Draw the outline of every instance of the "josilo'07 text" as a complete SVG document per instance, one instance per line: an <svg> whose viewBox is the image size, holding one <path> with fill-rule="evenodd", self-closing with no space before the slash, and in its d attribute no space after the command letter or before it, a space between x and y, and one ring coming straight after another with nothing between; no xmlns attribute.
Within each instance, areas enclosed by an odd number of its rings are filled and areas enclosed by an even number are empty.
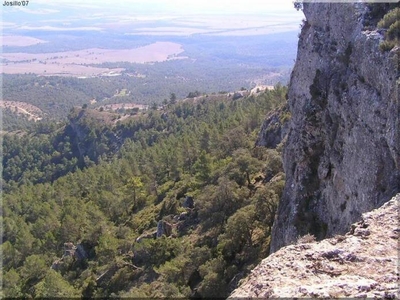
<svg viewBox="0 0 400 300"><path fill-rule="evenodd" d="M3 6L28 6L29 2L30 1L4 1Z"/></svg>

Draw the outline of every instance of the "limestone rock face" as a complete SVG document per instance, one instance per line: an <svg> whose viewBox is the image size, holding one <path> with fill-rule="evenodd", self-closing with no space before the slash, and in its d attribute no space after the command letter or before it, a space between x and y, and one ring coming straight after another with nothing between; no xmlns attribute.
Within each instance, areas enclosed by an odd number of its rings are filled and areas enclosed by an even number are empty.
<svg viewBox="0 0 400 300"><path fill-rule="evenodd" d="M231 295L230 298L303 298L362 298L399 299L400 295L398 284L399 280L398 265L398 245L400 234L399 220L400 206L400 194L399 194L381 207L363 215L361 220L352 226L350 231L344 236L338 235L320 242L302 243L284 247L263 260Z"/></svg>
<svg viewBox="0 0 400 300"><path fill-rule="evenodd" d="M315 235L318 240L346 231L352 223L360 219L361 214L380 206L399 191L400 144L399 131L398 73L397 68L399 52L399 46L388 52L381 52L378 45L384 36L382 32L365 30L363 21L369 11L366 3L304 3L304 13L306 17L299 40L297 59L291 77L288 94L291 117L289 123L289 134L284 150L283 159L286 176L286 184L272 232L271 253L284 246L293 243L298 237L309 233Z"/></svg>
<svg viewBox="0 0 400 300"><path fill-rule="evenodd" d="M288 131L288 120L286 120L285 115L287 116L289 114L288 110L288 106L276 110L269 114L263 124L256 142L256 146L262 146L275 149L278 145L278 144L282 142L287 135Z"/></svg>

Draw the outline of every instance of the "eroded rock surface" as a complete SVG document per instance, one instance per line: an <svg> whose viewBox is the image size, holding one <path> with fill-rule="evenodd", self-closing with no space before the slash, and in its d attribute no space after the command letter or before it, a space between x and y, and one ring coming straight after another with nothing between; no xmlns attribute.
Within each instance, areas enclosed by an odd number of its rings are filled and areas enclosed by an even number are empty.
<svg viewBox="0 0 400 300"><path fill-rule="evenodd" d="M349 298L358 297L398 299L400 295L399 290L399 270L398 251L400 231L399 218L400 193L381 207L363 215L361 221L354 224L346 235L340 235L318 242L292 245L282 248L262 261L233 293L229 298L239 298L320 297L329 298L344 297Z"/></svg>

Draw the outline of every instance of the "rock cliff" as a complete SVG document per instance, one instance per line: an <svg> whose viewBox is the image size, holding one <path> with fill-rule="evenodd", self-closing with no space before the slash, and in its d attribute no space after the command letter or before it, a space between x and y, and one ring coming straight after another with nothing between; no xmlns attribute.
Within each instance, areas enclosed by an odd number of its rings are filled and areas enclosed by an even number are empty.
<svg viewBox="0 0 400 300"><path fill-rule="evenodd" d="M400 279L398 271L398 244L400 233L398 218L400 211L400 193L397 196L379 208L363 215L362 220L352 226L351 230L345 236L339 235L320 242L300 243L282 248L265 259L253 270L251 274L230 297L243 299L252 298L313 298L317 297L328 298L362 298L399 299L400 295L398 283Z"/></svg>
<svg viewBox="0 0 400 300"><path fill-rule="evenodd" d="M283 154L284 167L286 175L286 184L272 232L271 252L296 241L298 237L310 233L319 240L340 233L345 233L352 223L360 219L362 214L380 206L399 191L400 142L399 133L398 72L399 46L388 52L381 51L379 45L384 36L382 30L376 30L376 26L365 27L366 19L370 24L372 19L370 6L365 3L304 3L303 9L306 19L303 25L299 39L297 59L291 77L288 95L290 112L289 131Z"/></svg>
<svg viewBox="0 0 400 300"><path fill-rule="evenodd" d="M110 157L119 150L123 143L122 137L118 134L114 125L117 118L116 114L105 112L101 112L91 109L82 109L74 107L71 111L68 117L69 123L65 130L65 134L69 136L73 146L75 154L79 159L82 164L83 161L86 165L85 157L94 162L98 162L99 157L106 155Z"/></svg>

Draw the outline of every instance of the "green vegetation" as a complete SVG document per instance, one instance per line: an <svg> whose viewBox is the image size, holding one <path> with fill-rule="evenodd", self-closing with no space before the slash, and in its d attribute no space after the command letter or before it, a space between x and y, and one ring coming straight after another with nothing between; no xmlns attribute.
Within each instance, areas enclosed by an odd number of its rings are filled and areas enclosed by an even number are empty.
<svg viewBox="0 0 400 300"><path fill-rule="evenodd" d="M163 110L152 110L120 121L112 120L113 114L85 109L75 109L70 112L70 125L55 124L51 134L44 129L23 135L4 135L3 184L7 187L3 194L3 296L8 297L172 297L226 297L241 277L245 276L268 253L271 228L284 183L280 154L277 150L253 147L261 123L268 112L285 104L286 87L278 86L274 90L236 100L220 95L212 100L206 97L171 104ZM111 149L117 142L121 143L117 148ZM156 238L156 232L164 234Z"/></svg>
<svg viewBox="0 0 400 300"><path fill-rule="evenodd" d="M78 160L74 153L73 148L69 137L56 132L52 134L38 134L34 135L18 134L7 134L2 137L3 147L3 170L2 175L3 185L3 189L6 190L11 186L36 183L51 181L72 171L78 166Z"/></svg>
<svg viewBox="0 0 400 300"><path fill-rule="evenodd" d="M32 120L28 120L28 118L17 113L11 109L9 108L4 108L6 109L2 109L2 130L11 132L9 131L25 130L29 131L32 130L35 126L35 122Z"/></svg>
<svg viewBox="0 0 400 300"><path fill-rule="evenodd" d="M397 22L398 22L400 15L400 7L399 9L398 7L390 11L384 15L383 19L378 22L378 28L384 28L388 29L389 28Z"/></svg>
<svg viewBox="0 0 400 300"><path fill-rule="evenodd" d="M233 64L213 70L214 66L207 62L195 64L186 60L174 62L157 63L151 66L140 64L121 63L117 64L104 64L108 67L126 67L126 73L115 77L98 77L82 79L78 78L50 76L46 77L38 77L34 75L12 75L4 74L3 79L3 98L11 100L25 102L37 106L46 114L42 122L47 122L52 119L65 121L67 115L72 107L77 106L81 107L86 104L90 108L96 108L103 107L108 104L129 103L151 105L152 103L161 104L164 98L170 100L171 93L175 94L177 99L182 99L187 96L194 97L193 90L209 93L217 92L222 89L230 91L239 89L243 85L249 86L248 78L256 78L266 73L281 73L282 76L271 78L270 84L287 81L289 74L289 68L285 69L270 68L266 69L249 68L237 72L237 67ZM143 78L130 76L131 72L143 73L147 76ZM4 123L7 128L15 128L7 118ZM203 72L209 69L213 76Z"/></svg>
<svg viewBox="0 0 400 300"><path fill-rule="evenodd" d="M364 20L364 26L369 30L374 30L377 28L385 30L385 39L381 42L380 46L381 52L389 51L399 44L400 26L400 10L397 3L369 3L368 6L369 10Z"/></svg>
<svg viewBox="0 0 400 300"><path fill-rule="evenodd" d="M399 44L400 28L400 8L396 8L391 10L384 16L382 20L378 22L378 28L382 28L387 29L385 36L385 40L381 43L380 48L383 51L389 51Z"/></svg>
<svg viewBox="0 0 400 300"><path fill-rule="evenodd" d="M367 30L375 30L379 21L383 18L386 13L391 10L396 8L399 5L396 3L369 3L367 4L368 10L363 21L363 25L365 26Z"/></svg>

